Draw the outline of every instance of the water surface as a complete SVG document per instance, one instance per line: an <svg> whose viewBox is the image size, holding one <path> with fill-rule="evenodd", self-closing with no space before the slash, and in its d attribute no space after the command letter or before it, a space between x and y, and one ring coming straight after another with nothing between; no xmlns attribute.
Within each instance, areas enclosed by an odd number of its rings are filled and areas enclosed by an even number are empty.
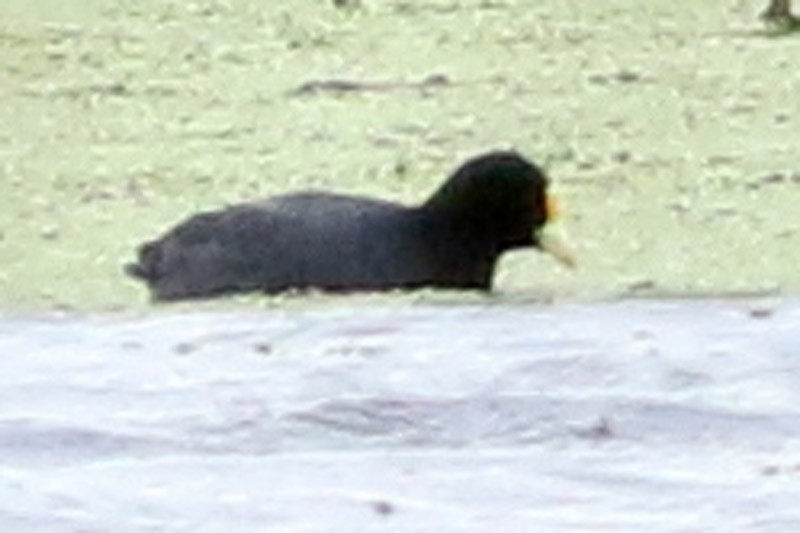
<svg viewBox="0 0 800 533"><path fill-rule="evenodd" d="M162 310L143 314L5 316L0 323L0 519L2 530L51 531L376 531L797 531L800 526L800 334L800 301L739 299L636 301L584 304L341 306L297 309L198 311Z"/></svg>

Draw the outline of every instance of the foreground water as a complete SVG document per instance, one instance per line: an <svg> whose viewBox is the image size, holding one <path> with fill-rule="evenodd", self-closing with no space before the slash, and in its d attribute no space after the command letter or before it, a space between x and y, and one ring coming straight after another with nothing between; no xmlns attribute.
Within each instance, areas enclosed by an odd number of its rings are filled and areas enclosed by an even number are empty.
<svg viewBox="0 0 800 533"><path fill-rule="evenodd" d="M0 526L1 531L488 531L800 531L800 301L643 301L578 305L479 305L160 313L141 315L6 317L0 322Z"/></svg>

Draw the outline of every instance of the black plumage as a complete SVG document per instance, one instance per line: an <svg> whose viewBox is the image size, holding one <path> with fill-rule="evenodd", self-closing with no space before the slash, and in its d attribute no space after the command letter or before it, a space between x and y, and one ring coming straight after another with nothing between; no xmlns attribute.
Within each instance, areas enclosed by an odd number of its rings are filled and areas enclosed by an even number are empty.
<svg viewBox="0 0 800 533"><path fill-rule="evenodd" d="M543 245L540 232L554 213L548 213L547 178L538 168L515 152L492 152L467 161L423 204L410 207L380 200L318 192L291 194L193 216L175 227L158 240L140 246L138 262L126 266L127 273L146 282L155 300L170 300L206 297L233 292L258 291L276 293L290 289L316 288L331 291L382 290L397 288L437 287L459 289L490 289L496 262L502 253L515 248L539 246L547 249L569 264L571 257L564 246Z"/></svg>

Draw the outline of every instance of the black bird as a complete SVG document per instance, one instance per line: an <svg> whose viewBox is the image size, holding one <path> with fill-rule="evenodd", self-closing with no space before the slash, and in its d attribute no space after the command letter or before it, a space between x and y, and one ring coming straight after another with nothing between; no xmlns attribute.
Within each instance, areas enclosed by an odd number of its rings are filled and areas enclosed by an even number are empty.
<svg viewBox="0 0 800 533"><path fill-rule="evenodd" d="M167 301L250 291L276 293L292 289L315 288L328 291L379 290L428 287L490 290L497 260L504 251L526 247L540 247L566 264L573 265L573 254L553 232L545 231L556 216L555 202L547 195L548 180L541 170L515 152L497 150L467 161L425 202L413 208L380 200L318 192L296 193L195 215L167 232L162 238L139 247L138 262L126 265L126 273L147 282L154 300Z"/></svg>

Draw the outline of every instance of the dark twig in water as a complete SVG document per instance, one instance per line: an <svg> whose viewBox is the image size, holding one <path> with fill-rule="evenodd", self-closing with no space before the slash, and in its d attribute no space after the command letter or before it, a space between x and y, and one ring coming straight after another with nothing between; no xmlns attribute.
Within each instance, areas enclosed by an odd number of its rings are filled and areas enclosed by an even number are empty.
<svg viewBox="0 0 800 533"><path fill-rule="evenodd" d="M360 0L334 0L333 3L335 7L340 8L347 9L351 9L360 8L362 4Z"/></svg>
<svg viewBox="0 0 800 533"><path fill-rule="evenodd" d="M418 82L363 82L339 79L315 80L307 82L288 93L294 96L314 95L326 92L340 94L354 92L384 92L396 90L426 90L449 86L453 84L447 76L440 74L433 74Z"/></svg>
<svg viewBox="0 0 800 533"><path fill-rule="evenodd" d="M791 14L791 0L771 0L770 4L766 10L761 14L761 19L774 28L783 32L800 31L800 18Z"/></svg>

